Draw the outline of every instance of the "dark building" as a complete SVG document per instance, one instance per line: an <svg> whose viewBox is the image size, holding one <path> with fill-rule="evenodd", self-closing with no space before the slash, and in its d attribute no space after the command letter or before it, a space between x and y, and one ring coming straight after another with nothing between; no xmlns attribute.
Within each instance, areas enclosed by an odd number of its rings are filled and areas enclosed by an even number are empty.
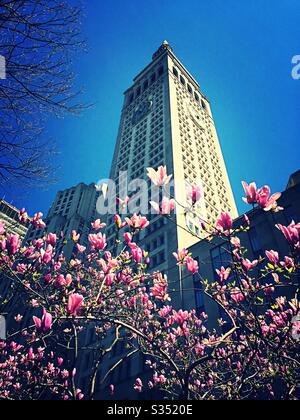
<svg viewBox="0 0 300 420"><path fill-rule="evenodd" d="M242 246L247 249L247 258L252 261L265 256L265 250L277 250L282 260L290 251L289 246L282 233L276 228L276 224L288 225L293 221L300 222L300 170L290 176L286 189L284 190L278 204L285 209L277 213L269 212L256 208L248 212L247 215L251 223L250 231L237 234L241 241ZM223 266L226 268L229 264L229 254L226 250L226 244L221 238L215 238L211 243L205 240L200 241L189 249L192 253L194 258L198 258L199 262L199 271L200 277L212 281L216 280L216 270ZM184 288L194 287L194 293L188 292L188 295L183 294L183 306L189 308L196 308L200 312L204 311L208 314L211 326L215 327L215 321L220 316L219 309L203 293L200 286L199 275L194 276L190 276L183 278ZM242 216L234 221L236 228L244 224Z"/></svg>

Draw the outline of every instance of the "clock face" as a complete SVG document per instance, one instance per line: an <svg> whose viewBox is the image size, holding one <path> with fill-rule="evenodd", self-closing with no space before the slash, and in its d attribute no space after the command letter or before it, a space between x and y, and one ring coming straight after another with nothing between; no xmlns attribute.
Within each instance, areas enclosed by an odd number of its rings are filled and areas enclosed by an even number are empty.
<svg viewBox="0 0 300 420"><path fill-rule="evenodd" d="M140 104L138 108L135 111L133 115L132 124L134 125L136 124L144 118L150 111L152 107L152 101L148 100Z"/></svg>

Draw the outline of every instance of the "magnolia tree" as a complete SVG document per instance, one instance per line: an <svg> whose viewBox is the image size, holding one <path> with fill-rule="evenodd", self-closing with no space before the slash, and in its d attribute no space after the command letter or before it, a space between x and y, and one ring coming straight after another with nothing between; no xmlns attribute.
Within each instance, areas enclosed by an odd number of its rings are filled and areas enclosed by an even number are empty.
<svg viewBox="0 0 300 420"><path fill-rule="evenodd" d="M213 226L199 219L199 225L210 241L219 238L230 245L230 265L217 271L218 279L200 279L202 292L221 309L224 316L210 332L207 328L207 314L173 307L168 286L173 281L158 272L149 271L150 256L138 245L137 234L149 225L147 218L136 214L123 219L115 214L117 252L113 255L106 250L105 224L98 220L92 223L88 247L83 246L78 232L64 238L53 233L47 233L40 213L34 216L31 222L36 229L44 229L44 236L23 247L19 236L8 232L4 223L0 221L0 249L1 287L9 283L6 295L2 299L0 310L10 305L10 312L22 309L22 313L14 313L15 321L20 327L7 332L7 337L0 342L0 399L94 399L99 390L95 385L109 380L114 369L137 353L144 355L149 369L149 379L137 378L132 382L132 397L150 388L160 390L167 399L299 399L300 374L299 349L300 326L299 317L300 223L293 222L288 226L277 225L290 247L290 255L279 256L278 252L269 250L257 261L249 261L237 233L251 229L249 219L244 216L244 226L235 229L233 221L228 213L221 213ZM80 338L89 328L93 328L97 337L93 350L96 357L85 392L78 388L78 361L83 350ZM255 184L244 185L247 203L267 211L280 212L277 201L281 194L271 195L268 187L257 189ZM174 251L178 266L183 266L190 276L199 272L198 263L187 249ZM124 336L128 342L126 352L105 374L102 370L105 358ZM175 206L180 206L174 198L164 197L161 203L150 203L161 216L171 219ZM170 181L164 167L149 171L148 175L157 186L163 187ZM192 185L187 192L191 213L203 195L201 187ZM76 252L69 262L57 250L61 241L73 241ZM111 395L119 385L108 381ZM22 209L19 220L27 220L27 214ZM23 315L30 313L29 321L24 324ZM287 292L293 297L288 299Z"/></svg>

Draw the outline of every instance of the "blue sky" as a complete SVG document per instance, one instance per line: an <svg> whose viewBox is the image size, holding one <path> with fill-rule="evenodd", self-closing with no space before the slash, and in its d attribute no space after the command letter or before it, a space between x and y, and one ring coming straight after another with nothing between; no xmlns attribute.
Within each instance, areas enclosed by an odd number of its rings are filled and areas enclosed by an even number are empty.
<svg viewBox="0 0 300 420"><path fill-rule="evenodd" d="M5 198L20 207L25 205L30 214L39 210L46 213L54 198L57 191L82 182L91 183L108 176L117 133L124 90L131 85L133 77L151 60L151 56L164 39L168 40L176 54L198 81L204 93L209 97L234 193L240 212L244 209L241 199L242 193L241 180L251 181L256 180L258 184L270 184L273 190L284 190L290 173L300 169L299 144L300 81L291 78L292 57L300 53L300 0L249 0L245 1L235 0L83 0L85 11L83 29L89 48L86 54L79 53L76 64L77 83L85 88L84 100L96 104L82 116L48 121L47 134L55 139L59 153L55 158L57 183L38 190L25 191L16 197L13 191Z"/></svg>

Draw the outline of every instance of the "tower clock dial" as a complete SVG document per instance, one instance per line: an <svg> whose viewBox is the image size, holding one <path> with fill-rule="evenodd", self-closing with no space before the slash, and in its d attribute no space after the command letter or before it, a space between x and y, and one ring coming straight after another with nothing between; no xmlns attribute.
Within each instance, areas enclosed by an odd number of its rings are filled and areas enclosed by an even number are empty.
<svg viewBox="0 0 300 420"><path fill-rule="evenodd" d="M136 124L144 118L151 110L153 104L151 100L148 100L143 102L138 106L133 115L132 124L134 125Z"/></svg>

